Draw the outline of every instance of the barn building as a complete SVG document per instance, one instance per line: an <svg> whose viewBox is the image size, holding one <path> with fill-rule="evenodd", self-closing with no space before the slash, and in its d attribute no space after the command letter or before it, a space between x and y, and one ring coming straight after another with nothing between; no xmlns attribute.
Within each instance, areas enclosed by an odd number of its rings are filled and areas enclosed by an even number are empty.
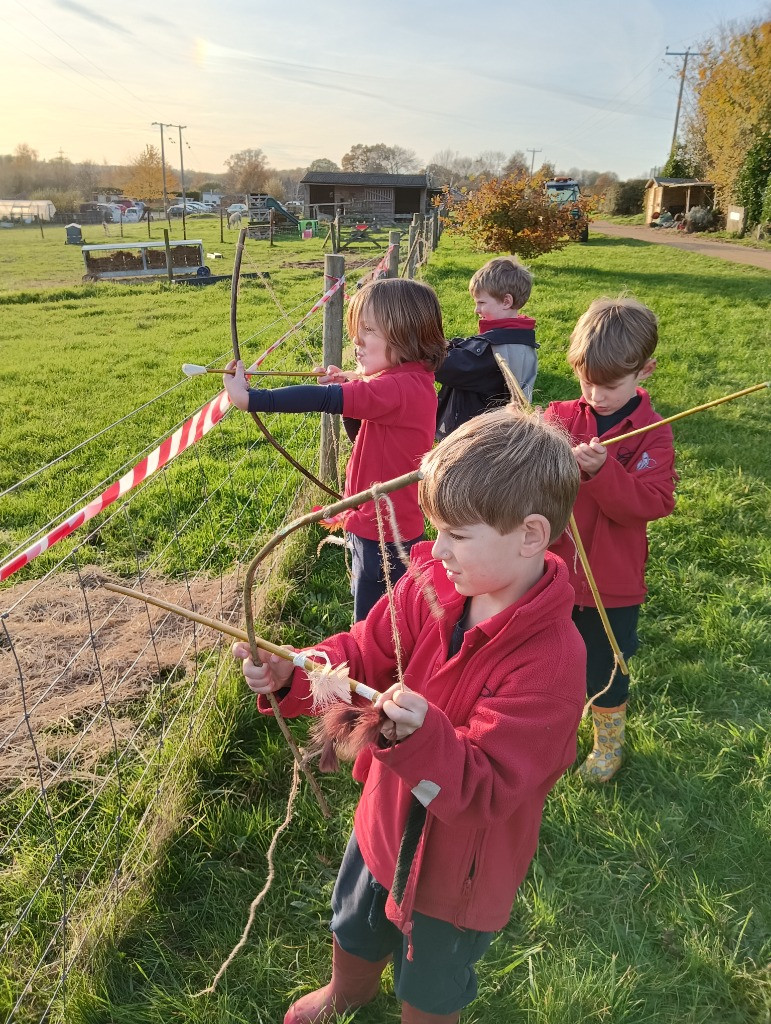
<svg viewBox="0 0 771 1024"><path fill-rule="evenodd" d="M337 216L376 220L382 223L389 223L400 220L410 220L415 213L426 213L429 208L429 198L438 190L431 189L426 174L399 174L352 172L308 172L301 180L305 215L314 219L331 219Z"/></svg>

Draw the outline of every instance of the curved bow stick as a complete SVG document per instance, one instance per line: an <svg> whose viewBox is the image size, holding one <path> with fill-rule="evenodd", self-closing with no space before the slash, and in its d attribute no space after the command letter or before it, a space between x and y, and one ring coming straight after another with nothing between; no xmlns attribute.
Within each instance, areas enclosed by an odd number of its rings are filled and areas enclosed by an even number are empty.
<svg viewBox="0 0 771 1024"><path fill-rule="evenodd" d="M241 228L237 242L231 286L230 324L233 355L236 361L241 360L237 323L237 302L242 260L247 229ZM257 413L251 412L251 417L268 442L299 472L321 489L335 498L340 498L339 494L320 480L309 470L298 462L278 441Z"/></svg>
<svg viewBox="0 0 771 1024"><path fill-rule="evenodd" d="M625 675L629 675L628 668L615 636L599 593L577 525L574 515L571 511L569 522L570 530L575 542L576 548L608 640L617 663ZM515 376L508 365L500 354L494 353L496 360L512 395L524 410L531 410L531 405L521 388Z"/></svg>
<svg viewBox="0 0 771 1024"><path fill-rule="evenodd" d="M325 664L315 661L301 652L297 653L261 637L255 635L255 642L258 648L293 663L297 667L301 667L310 675L331 676L331 684L321 687L321 695L314 690L314 700L321 706L333 700L350 698L350 694L356 694L374 702L380 695L379 691L349 677L342 669L330 671ZM178 615L241 641L250 641L247 632L220 620L204 615L184 606L114 583L104 583L102 588Z"/></svg>
<svg viewBox="0 0 771 1024"><path fill-rule="evenodd" d="M283 526L256 554L245 571L243 593L245 622L252 661L257 664L259 642L255 633L252 600L253 583L259 566L280 543L298 529L324 519L329 519L342 512L399 489L417 483L423 476L421 469L379 484L327 506L308 513ZM380 729L381 713L363 714L367 709L357 708L346 709L347 714L342 721L334 716L334 708L330 708L329 730L322 727L312 735L312 742L321 749L320 771L325 772L334 770L337 766L336 750L345 759L352 759L360 747L376 736ZM357 687L354 691L370 699L369 711L379 695L377 691L372 690L370 695ZM334 672L328 677L334 696L341 696L334 688ZM278 706L273 695L268 694L276 716Z"/></svg>

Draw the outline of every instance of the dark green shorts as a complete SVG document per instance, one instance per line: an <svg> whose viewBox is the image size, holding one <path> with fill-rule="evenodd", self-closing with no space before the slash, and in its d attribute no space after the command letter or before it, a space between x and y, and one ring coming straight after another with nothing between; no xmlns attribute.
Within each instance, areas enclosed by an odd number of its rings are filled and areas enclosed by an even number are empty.
<svg viewBox="0 0 771 1024"><path fill-rule="evenodd" d="M460 1010L471 1003L477 995L477 982L474 964L486 953L495 933L458 929L449 923L415 912L412 936L413 960L407 960L407 938L385 916L385 903L389 892L372 877L365 864L353 833L343 859L332 898L333 919L330 926L340 946L349 953L375 963L392 953L394 969L394 988L397 998L426 1013L449 1014Z"/></svg>

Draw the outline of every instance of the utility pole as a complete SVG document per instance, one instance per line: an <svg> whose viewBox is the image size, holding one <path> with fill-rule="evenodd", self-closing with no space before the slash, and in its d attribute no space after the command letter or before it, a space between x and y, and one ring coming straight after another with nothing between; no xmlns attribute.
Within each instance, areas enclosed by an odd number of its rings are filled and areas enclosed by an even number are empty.
<svg viewBox="0 0 771 1024"><path fill-rule="evenodd" d="M532 156L531 161L530 179L531 181L533 176L534 170L534 166L535 154L543 151L540 149L532 149L530 148L525 151L531 152Z"/></svg>
<svg viewBox="0 0 771 1024"><path fill-rule="evenodd" d="M165 159L164 138L163 134L165 125L159 122L154 122L151 124L160 126L161 146L162 170L163 189L164 215L167 220L168 218L168 208L167 189L165 165Z"/></svg>
<svg viewBox="0 0 771 1024"><path fill-rule="evenodd" d="M177 125L179 132L180 158L181 182L183 205L186 205L186 197L185 184L184 169L183 150L182 131L186 126Z"/></svg>
<svg viewBox="0 0 771 1024"><path fill-rule="evenodd" d="M180 172L182 195L182 214L183 236L186 239L186 196L184 172L183 145L182 130L188 126L173 124L167 124L166 127L169 128L177 127L179 132L180 162ZM169 140L173 143L173 138Z"/></svg>
<svg viewBox="0 0 771 1024"><path fill-rule="evenodd" d="M680 82L672 140L670 154L673 154L675 150L680 113L688 60L690 56L705 56L706 54L694 51L690 51L690 48L683 52L668 51L668 47L665 52L666 56L683 56L683 66L680 75Z"/></svg>

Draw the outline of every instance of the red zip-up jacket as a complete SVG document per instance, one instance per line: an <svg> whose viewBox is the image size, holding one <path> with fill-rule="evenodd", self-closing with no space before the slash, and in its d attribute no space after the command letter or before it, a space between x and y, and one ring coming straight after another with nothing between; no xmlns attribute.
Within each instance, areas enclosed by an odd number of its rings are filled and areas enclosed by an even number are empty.
<svg viewBox="0 0 771 1024"><path fill-rule="evenodd" d="M675 455L671 427L667 425L608 447L608 455L602 467L594 477L582 476L574 515L601 598L606 608L641 605L647 592L643 576L648 553L647 522L668 516L674 507L674 489L677 477L674 467ZM588 402L582 397L577 400L551 403L544 414L546 421L559 422L568 431L574 443L587 442L597 435L596 419ZM571 537L567 531L550 547L567 563L578 606L594 606L594 600ZM600 438L604 440L663 419L653 410L648 392L637 387L641 402L635 410Z"/></svg>
<svg viewBox="0 0 771 1024"><path fill-rule="evenodd" d="M437 404L433 372L417 361L396 365L364 380L349 381L343 384L343 416L362 420L346 470L345 497L367 489L377 482L386 481L417 469L423 456L433 445ZM413 540L424 533L424 518L418 503L418 485L414 484L390 494L400 535L403 540ZM368 502L347 514L344 528L360 537L372 540L378 540L378 527L373 502ZM394 540L389 514L383 509L384 530L387 542Z"/></svg>
<svg viewBox="0 0 771 1024"><path fill-rule="evenodd" d="M386 913L403 931L409 932L413 909L463 928L493 931L505 926L517 890L535 853L545 797L576 756L576 736L585 696L585 646L571 620L573 593L564 562L547 551L543 578L515 604L466 632L460 652L448 660L449 643L465 601L448 579L441 563L431 558L431 543L416 544L411 553L413 564L433 586L444 615L437 621L413 576L407 573L397 584L394 595L406 685L427 697L428 711L423 725L405 740L385 750L371 746L356 758L353 776L365 785L355 814L355 832L366 865L379 883L390 889L412 793L427 807L426 823L402 903L398 908L389 896ZM387 598L382 598L364 621L318 645L336 663L348 662L350 675L382 691L395 681L395 656ZM286 716L311 713L306 673L296 669L290 691L279 704ZM269 712L267 701L260 697L258 707Z"/></svg>

